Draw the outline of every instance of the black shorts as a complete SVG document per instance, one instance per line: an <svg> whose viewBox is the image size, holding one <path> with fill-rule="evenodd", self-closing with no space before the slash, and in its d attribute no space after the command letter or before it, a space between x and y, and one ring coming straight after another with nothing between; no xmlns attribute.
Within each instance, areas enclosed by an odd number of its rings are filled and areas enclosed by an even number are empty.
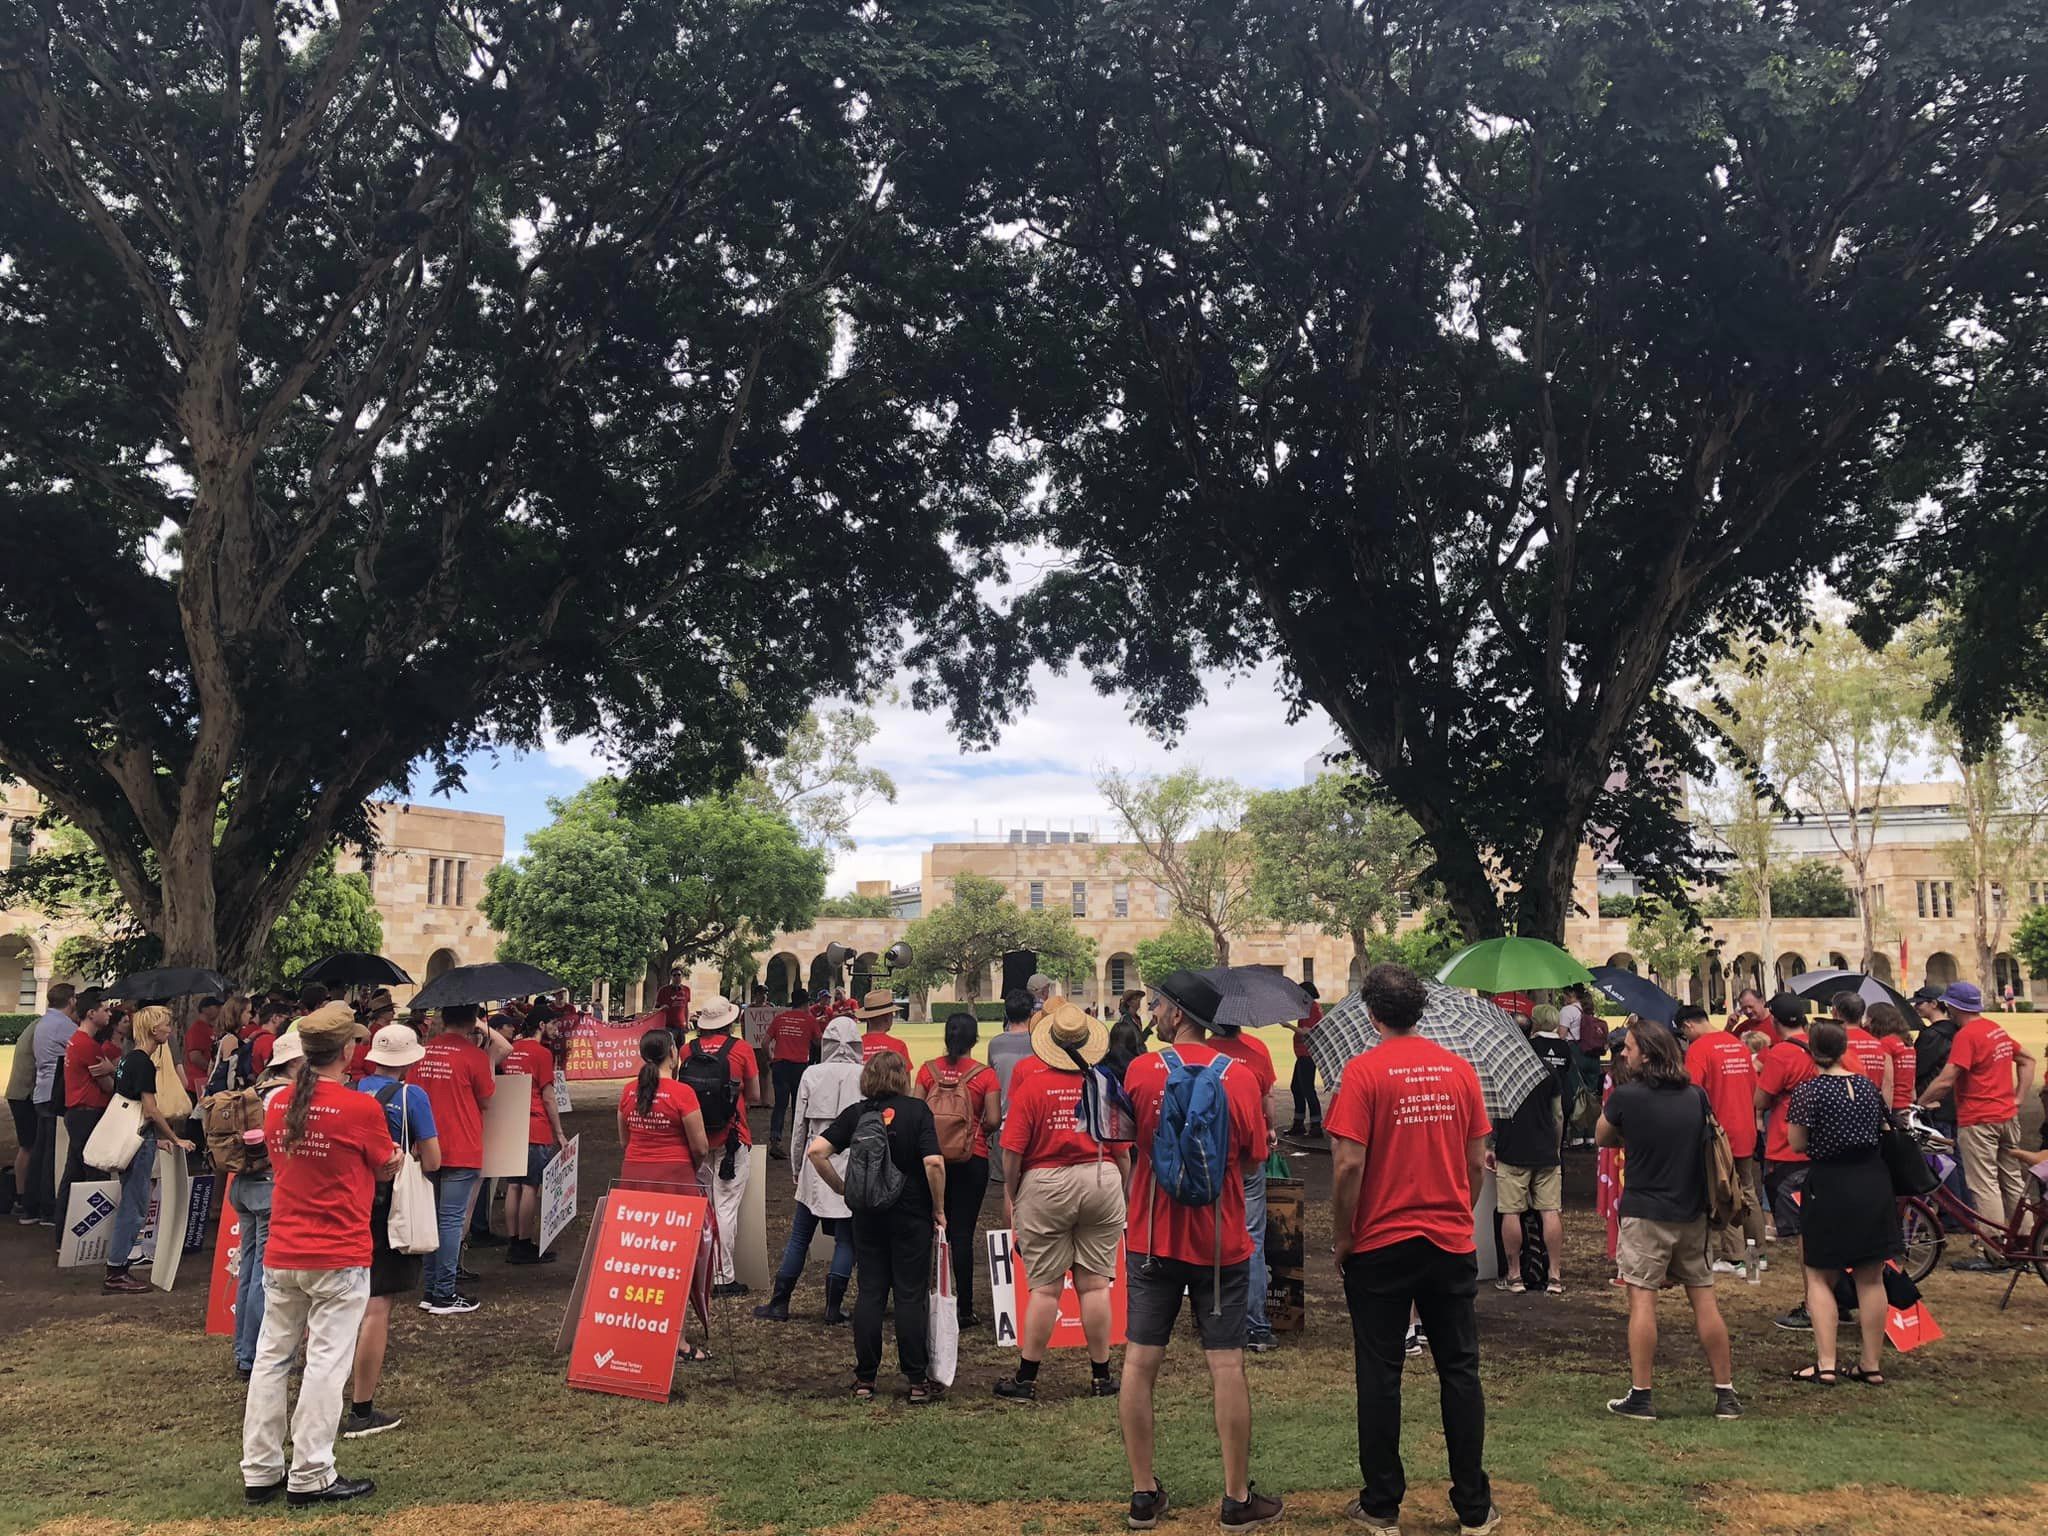
<svg viewBox="0 0 2048 1536"><path fill-rule="evenodd" d="M371 1229L373 1243L369 1293L373 1298L407 1294L421 1288L423 1256L397 1253L388 1242L390 1200L388 1184L381 1184L372 1208Z"/></svg>
<svg viewBox="0 0 2048 1536"><path fill-rule="evenodd" d="M1127 1256L1127 1341L1132 1344L1164 1348L1169 1342L1185 1293L1191 1300L1203 1348L1207 1351L1241 1350L1246 1342L1250 1260L1221 1267L1220 1276L1212 1264L1193 1264L1171 1259L1155 1259L1132 1251Z"/></svg>
<svg viewBox="0 0 2048 1536"><path fill-rule="evenodd" d="M1806 1162L1781 1162L1766 1162L1762 1183L1774 1220L1778 1236L1782 1239L1797 1237L1801 1231L1801 1216L1800 1197L1803 1193L1809 1166Z"/></svg>
<svg viewBox="0 0 2048 1536"><path fill-rule="evenodd" d="M556 1149L552 1144L529 1144L526 1174L510 1181L517 1185L537 1189L541 1187L543 1174L555 1155Z"/></svg>
<svg viewBox="0 0 2048 1536"><path fill-rule="evenodd" d="M7 1100L12 1113L17 1147L26 1150L33 1150L37 1137L37 1113L31 1098ZM25 1048L17 1044L17 1049Z"/></svg>

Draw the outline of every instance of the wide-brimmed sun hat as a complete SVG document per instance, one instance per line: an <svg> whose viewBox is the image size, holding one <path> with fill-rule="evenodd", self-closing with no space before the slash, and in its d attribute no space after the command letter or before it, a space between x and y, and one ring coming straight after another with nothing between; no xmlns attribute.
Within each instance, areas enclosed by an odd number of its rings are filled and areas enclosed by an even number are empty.
<svg viewBox="0 0 2048 1536"><path fill-rule="evenodd" d="M304 1052L304 1043L295 1030L279 1036L274 1043L268 1066L274 1069L296 1063L302 1059Z"/></svg>
<svg viewBox="0 0 2048 1536"><path fill-rule="evenodd" d="M699 1031L718 1031L731 1029L738 1021L741 1015L741 1009L724 996L714 996L692 1014L693 1023Z"/></svg>
<svg viewBox="0 0 2048 1536"><path fill-rule="evenodd" d="M1953 1011L1975 1014L1983 1011L1983 995L1975 984L1960 980L1949 983L1939 999L1943 1006Z"/></svg>
<svg viewBox="0 0 2048 1536"><path fill-rule="evenodd" d="M1108 1049L1108 1027L1065 998L1052 1000L1034 1022L1030 1036L1033 1053L1050 1067L1070 1071L1075 1069L1074 1055L1078 1055L1082 1064L1091 1066L1101 1061Z"/></svg>
<svg viewBox="0 0 2048 1536"><path fill-rule="evenodd" d="M856 1016L864 1021L884 1018L893 1019L897 1011L897 1001L893 992L887 989L875 989L864 995Z"/></svg>
<svg viewBox="0 0 2048 1536"><path fill-rule="evenodd" d="M1214 1021L1222 1003L1221 994L1213 983L1192 970L1180 969L1168 974L1153 988L1157 993L1180 1009L1204 1029L1213 1031L1216 1027Z"/></svg>
<svg viewBox="0 0 2048 1536"><path fill-rule="evenodd" d="M383 1026L373 1036L367 1058L373 1064L394 1067L404 1067L414 1064L425 1056L425 1048L420 1043L416 1033L409 1026L394 1023Z"/></svg>
<svg viewBox="0 0 2048 1536"><path fill-rule="evenodd" d="M294 1026L292 1032L299 1035L308 1048L315 1049L345 1044L357 1037L359 1028L353 1009L348 1003L338 1000L325 1004L301 1017Z"/></svg>

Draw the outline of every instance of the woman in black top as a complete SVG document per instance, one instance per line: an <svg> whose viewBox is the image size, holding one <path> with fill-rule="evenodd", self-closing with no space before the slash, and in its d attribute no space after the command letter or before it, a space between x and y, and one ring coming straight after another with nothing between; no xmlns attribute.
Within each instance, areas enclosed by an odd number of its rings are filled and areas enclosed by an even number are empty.
<svg viewBox="0 0 2048 1536"><path fill-rule="evenodd" d="M120 1199L110 1237L103 1290L111 1294L140 1294L150 1287L130 1273L129 1258L145 1219L158 1141L189 1153L193 1144L180 1138L158 1103L159 1063L170 1060L164 1050L175 1029L170 1009L153 1005L142 1009L134 1016L134 1047L120 1060L113 1082L114 1095L138 1102L142 1111L141 1145L122 1173Z"/></svg>
<svg viewBox="0 0 2048 1536"><path fill-rule="evenodd" d="M881 1212L853 1212L851 1223L858 1282L853 1328L856 1353L855 1398L871 1401L882 1352L882 1314L893 1289L898 1354L913 1405L935 1400L941 1389L928 1381L928 1296L934 1248L934 1228L944 1229L946 1169L929 1106L910 1095L909 1067L892 1051L880 1051L864 1065L860 1085L863 1098L843 1111L810 1145L806 1152L821 1180L841 1194L846 1184L830 1159L850 1147L863 1114L873 1111L884 1117L891 1162L904 1178L896 1202Z"/></svg>
<svg viewBox="0 0 2048 1536"><path fill-rule="evenodd" d="M1852 1271L1859 1312L1861 1351L1858 1365L1845 1372L1853 1380L1880 1387L1886 1383L1881 1368L1886 1303L1882 1266L1902 1251L1900 1227L1889 1173L1877 1147L1888 1118L1880 1090L1843 1063L1848 1043L1845 1027L1831 1019L1811 1026L1807 1045L1820 1074L1794 1088L1788 1107L1787 1134L1790 1146L1810 1159L1800 1206L1807 1306L1816 1342L1816 1362L1794 1374L1796 1380L1831 1386L1836 1380L1838 1315L1834 1279L1845 1269Z"/></svg>

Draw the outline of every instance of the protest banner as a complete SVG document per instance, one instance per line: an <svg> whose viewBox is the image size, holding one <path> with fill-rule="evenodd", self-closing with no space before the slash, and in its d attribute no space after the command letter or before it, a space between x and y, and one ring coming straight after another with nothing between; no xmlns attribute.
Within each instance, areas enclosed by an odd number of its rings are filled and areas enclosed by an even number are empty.
<svg viewBox="0 0 2048 1536"><path fill-rule="evenodd" d="M523 1077L499 1078L497 1090L485 1106L483 1129L482 1176L487 1178L523 1177L527 1170L528 1131L532 1089L530 1079Z"/></svg>
<svg viewBox="0 0 2048 1536"><path fill-rule="evenodd" d="M764 1047L768 1025L780 1010L772 1004L746 1006L742 1011L743 1038L758 1050Z"/></svg>
<svg viewBox="0 0 2048 1536"><path fill-rule="evenodd" d="M567 1382L574 1387L660 1402L669 1395L697 1252L705 1230L709 1202L704 1197L646 1191L614 1190L606 1195L597 1212L588 1276L580 1281Z"/></svg>
<svg viewBox="0 0 2048 1536"><path fill-rule="evenodd" d="M999 1347L1018 1346L1029 1289L1024 1267L1011 1230L997 1229L986 1232L992 1315ZM1085 1347L1086 1339L1080 1320L1079 1299L1070 1274L1063 1276L1058 1318L1050 1342L1054 1348ZM1112 1319L1112 1346L1125 1344L1128 1293L1126 1251L1120 1243L1110 1296Z"/></svg>
<svg viewBox="0 0 2048 1536"><path fill-rule="evenodd" d="M564 1035L566 1050L561 1076L570 1081L616 1080L635 1077L641 1064L639 1042L647 1027L636 1021L613 1025L586 1019L570 1028Z"/></svg>
<svg viewBox="0 0 2048 1536"><path fill-rule="evenodd" d="M538 1247L543 1253L550 1249L555 1240L574 1220L577 1212L579 1173L579 1137L571 1137L558 1151L543 1173L541 1186Z"/></svg>
<svg viewBox="0 0 2048 1536"><path fill-rule="evenodd" d="M209 1335L232 1336L235 1330L236 1299L239 1281L239 1266L242 1213L234 1206L232 1199L232 1176L223 1200L222 1215L218 1225L209 1286L205 1331Z"/></svg>

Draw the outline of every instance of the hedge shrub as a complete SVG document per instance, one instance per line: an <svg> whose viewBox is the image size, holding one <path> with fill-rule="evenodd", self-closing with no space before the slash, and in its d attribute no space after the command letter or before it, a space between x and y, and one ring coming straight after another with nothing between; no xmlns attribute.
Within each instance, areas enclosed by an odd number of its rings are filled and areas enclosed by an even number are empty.
<svg viewBox="0 0 2048 1536"><path fill-rule="evenodd" d="M0 1044L12 1044L30 1027L35 1023L39 1015L15 1013L16 1014L0 1014Z"/></svg>

